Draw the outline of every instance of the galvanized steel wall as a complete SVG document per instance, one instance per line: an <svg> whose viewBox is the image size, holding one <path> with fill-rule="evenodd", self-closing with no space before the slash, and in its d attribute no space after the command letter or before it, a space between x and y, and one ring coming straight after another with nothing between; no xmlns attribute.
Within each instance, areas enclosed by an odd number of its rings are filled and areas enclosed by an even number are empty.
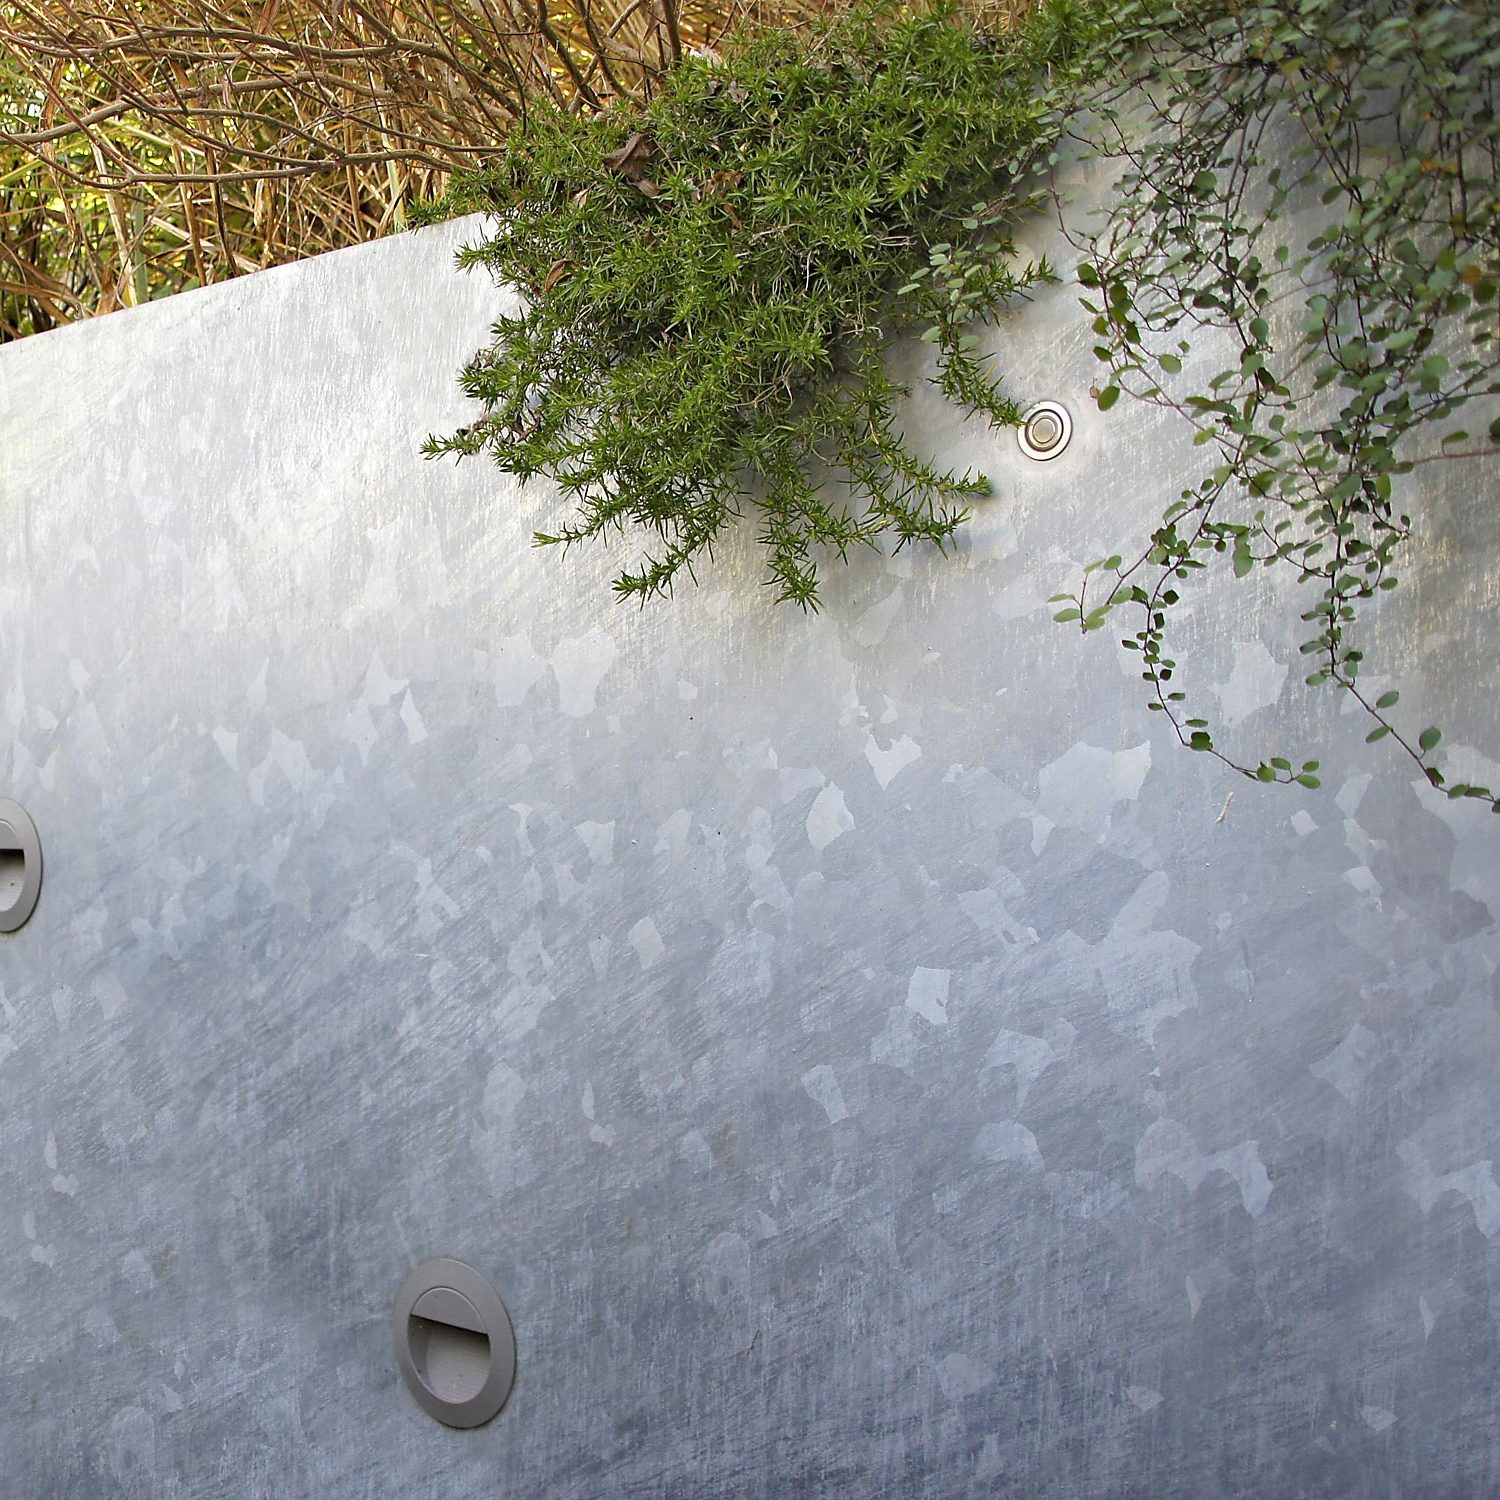
<svg viewBox="0 0 1500 1500"><path fill-rule="evenodd" d="M1052 625L1046 601L1082 564L1142 530L1192 471L1193 450L1130 405L1094 412L1088 332L1070 291L1049 292L995 335L1018 396L1062 398L1078 422L1068 454L1044 466L919 394L913 430L998 480L957 555L867 556L828 576L823 616L772 607L747 530L700 590L637 614L610 602L608 557L532 550L550 495L418 459L421 436L467 419L450 377L499 304L492 288L450 270L456 231L424 231L0 350L0 789L35 815L49 864L37 917L0 946L0 1435L5 1493L20 1496L904 1495L1475 1495L1499 1487L1500 819L1436 798L1329 698L1304 692L1295 636L1257 583L1213 589L1193 616L1204 691L1235 733L1321 755L1329 776L1320 793L1258 789L1169 744L1120 652ZM1498 746L1496 577L1466 559L1500 540L1493 466L1426 478L1427 576L1388 602L1375 636L1416 710L1444 722L1466 775ZM403 1273L431 1254L459 1254L493 1274L517 1321L521 1372L510 1405L489 1427L460 1435L422 1416L397 1380L388 1318Z"/></svg>

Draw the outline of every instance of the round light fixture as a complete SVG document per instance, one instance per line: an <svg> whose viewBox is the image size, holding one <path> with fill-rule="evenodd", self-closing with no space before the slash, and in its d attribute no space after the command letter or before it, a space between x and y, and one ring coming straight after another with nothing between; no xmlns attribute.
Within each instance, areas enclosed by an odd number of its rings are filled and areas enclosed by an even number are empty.
<svg viewBox="0 0 1500 1500"><path fill-rule="evenodd" d="M502 1301L485 1277L464 1262L445 1257L425 1262L407 1275L398 1293L394 1325L397 1365L410 1393L425 1412L451 1427L468 1428L486 1423L501 1409L510 1393L516 1371L516 1342L510 1319Z"/></svg>
<svg viewBox="0 0 1500 1500"><path fill-rule="evenodd" d="M1027 456L1037 461L1048 461L1058 456L1068 445L1072 432L1072 420L1065 407L1055 401L1043 401L1033 406L1025 413L1018 437L1019 446Z"/></svg>
<svg viewBox="0 0 1500 1500"><path fill-rule="evenodd" d="M35 824L23 808L12 800L0 798L0 933L14 933L29 920L36 907L42 880L42 851Z"/></svg>

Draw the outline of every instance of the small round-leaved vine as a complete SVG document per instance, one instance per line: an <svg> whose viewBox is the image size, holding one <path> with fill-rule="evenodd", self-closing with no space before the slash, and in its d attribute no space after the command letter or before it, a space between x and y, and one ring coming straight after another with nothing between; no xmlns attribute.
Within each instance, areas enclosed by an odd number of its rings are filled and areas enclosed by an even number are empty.
<svg viewBox="0 0 1500 1500"><path fill-rule="evenodd" d="M1396 584L1403 558L1435 519L1418 508L1431 491L1402 479L1423 465L1492 462L1500 451L1500 420L1489 421L1500 384L1500 8L1485 0L1414 6L1405 0L1252 0L1226 7L1214 0L1121 0L1106 44L1114 87L1075 127L1087 150L1116 156L1124 171L1079 269L1103 367L1096 402L1107 411L1124 392L1179 414L1211 457L1199 479L1174 497L1144 547L1093 563L1056 617L1092 632L1133 614L1137 628L1122 643L1139 654L1151 701L1184 743L1259 781L1318 785L1319 762L1282 755L1240 759L1221 748L1210 720L1191 707L1166 639L1173 610L1212 563L1243 579L1266 567L1284 567L1311 590L1302 616L1308 684L1337 686L1369 717L1368 741L1391 740L1447 795L1500 806L1492 788L1448 779L1435 761L1441 730L1401 722L1399 689L1367 690L1355 627L1361 609ZM1476 431L1456 425L1461 411L1490 409Z"/></svg>

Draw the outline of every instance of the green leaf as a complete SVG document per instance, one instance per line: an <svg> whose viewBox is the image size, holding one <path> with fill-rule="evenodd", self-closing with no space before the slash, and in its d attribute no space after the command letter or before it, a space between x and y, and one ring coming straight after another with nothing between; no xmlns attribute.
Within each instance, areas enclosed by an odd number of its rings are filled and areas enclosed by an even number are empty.
<svg viewBox="0 0 1500 1500"><path fill-rule="evenodd" d="M1421 732L1418 741L1419 747L1423 752L1428 752L1434 749L1442 739L1441 730L1435 726L1430 726Z"/></svg>
<svg viewBox="0 0 1500 1500"><path fill-rule="evenodd" d="M1391 690L1384 693L1375 701L1376 710L1385 710L1393 707L1398 703L1400 695L1398 690Z"/></svg>
<svg viewBox="0 0 1500 1500"><path fill-rule="evenodd" d="M1121 392L1119 387L1111 385L1104 388L1097 397L1097 405L1100 412L1108 411L1118 400Z"/></svg>

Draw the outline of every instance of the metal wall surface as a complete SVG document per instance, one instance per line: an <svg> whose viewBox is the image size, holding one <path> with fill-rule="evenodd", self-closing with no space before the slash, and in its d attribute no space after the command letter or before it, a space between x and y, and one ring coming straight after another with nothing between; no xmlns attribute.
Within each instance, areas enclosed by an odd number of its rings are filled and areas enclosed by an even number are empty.
<svg viewBox="0 0 1500 1500"><path fill-rule="evenodd" d="M27 1497L1469 1495L1499 1488L1500 819L1434 797L1329 699L1305 692L1294 642L1256 582L1216 589L1194 612L1202 691L1244 744L1320 756L1324 791L1259 789L1168 743L1123 652L1054 627L1045 601L1086 561L1139 534L1191 472L1192 451L1129 403L1094 412L1089 334L1069 290L1047 293L997 333L1017 395L1067 401L1079 428L1067 455L1045 466L919 395L913 430L998 479L954 558L905 553L830 573L821 617L770 605L748 537L727 549L703 588L640 614L610 602L607 557L537 553L527 543L552 501L485 468L424 464L420 437L467 419L451 378L498 305L497 293L451 272L452 229L329 257L0 349L0 789L33 812L49 863L37 917L0 946L0 1488ZM1455 769L1497 778L1496 578L1464 560L1500 540L1492 467L1448 474L1424 502L1430 575L1391 597L1373 653L1399 668L1414 717L1447 723ZM518 1327L520 1376L508 1408L489 1427L458 1434L422 1416L397 1379L388 1319L404 1272L432 1254L466 1257L495 1277Z"/></svg>

